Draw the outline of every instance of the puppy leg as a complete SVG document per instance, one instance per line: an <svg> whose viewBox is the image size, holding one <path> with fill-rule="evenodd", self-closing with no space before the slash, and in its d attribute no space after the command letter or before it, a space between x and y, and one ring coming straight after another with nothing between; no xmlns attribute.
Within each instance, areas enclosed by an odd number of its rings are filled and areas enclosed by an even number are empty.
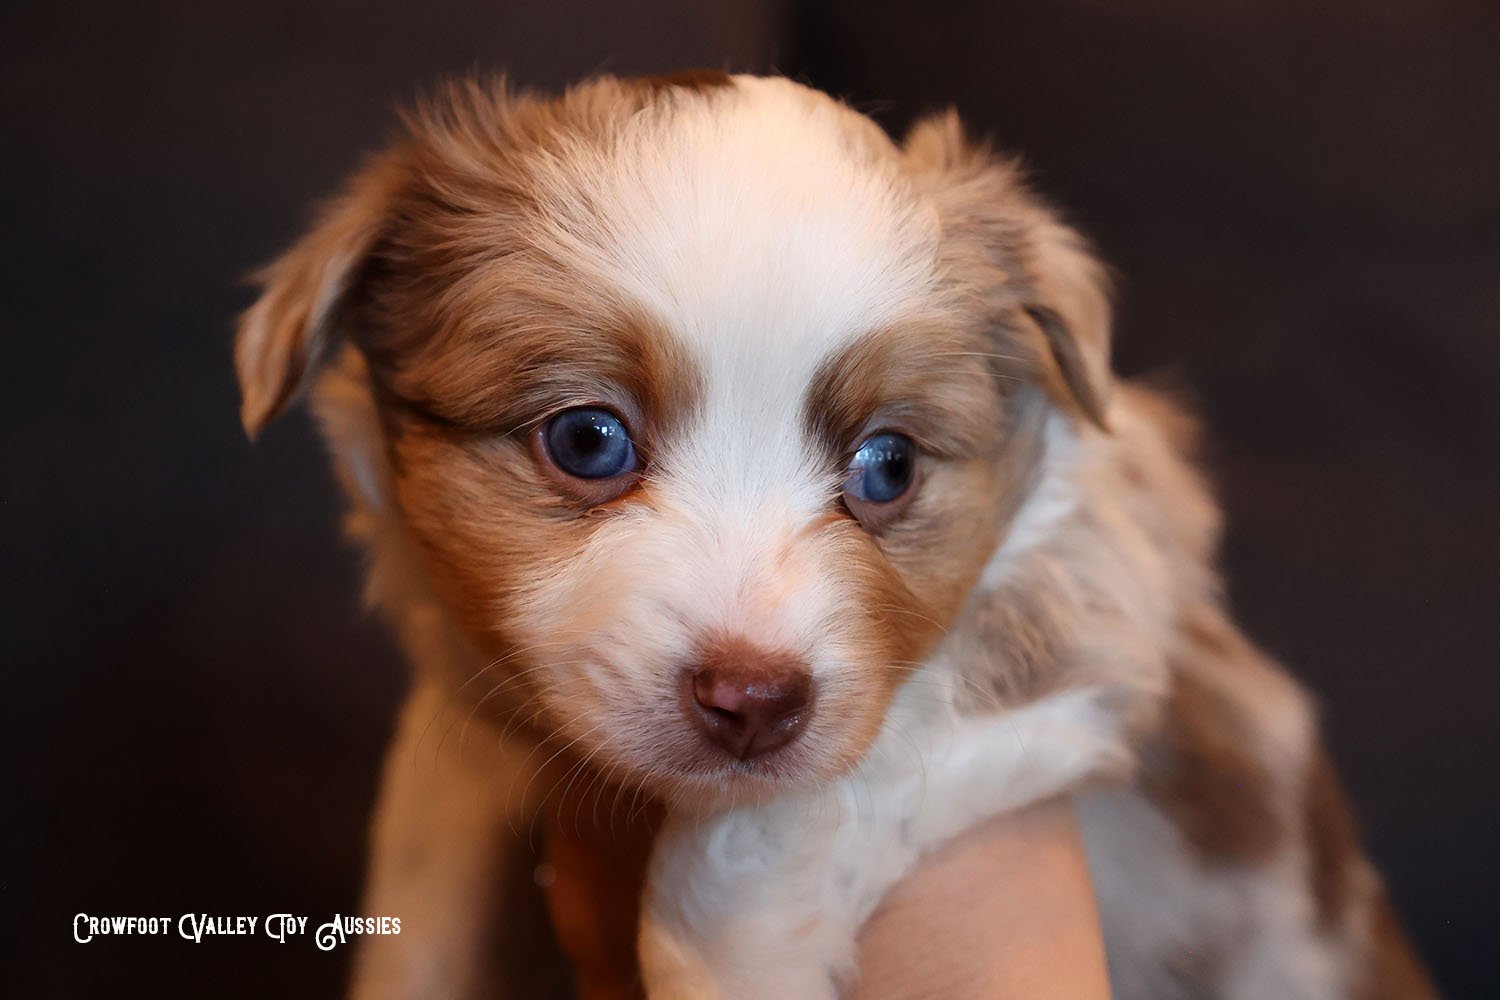
<svg viewBox="0 0 1500 1000"><path fill-rule="evenodd" d="M767 806L734 810L708 818L675 818L667 822L655 846L644 903L640 941L643 982L650 1000L745 1000L778 997L816 1000L837 998L839 976L851 968L858 922L834 899L826 899L824 861L833 852L838 823L809 821L816 812L831 820L832 795L824 794L792 797Z"/></svg>
<svg viewBox="0 0 1500 1000"><path fill-rule="evenodd" d="M370 868L362 914L400 917L400 935L361 938L349 995L356 1000L426 1000L435 996L460 1000L484 994L492 985L482 981L495 931L491 926L506 873L504 844L512 828L524 830L526 821L511 796L522 755L499 745L490 729L462 740L463 713L452 707L437 685L419 683L404 706L385 766L372 836Z"/></svg>
<svg viewBox="0 0 1500 1000"><path fill-rule="evenodd" d="M982 821L1071 791L1087 780L1104 775L1124 775L1134 759L1127 742L1121 696L1103 688L1062 691L1016 711L962 719L952 731L937 736L923 771L902 778L897 799L905 803L910 819L902 826L909 844L918 854L951 838Z"/></svg>

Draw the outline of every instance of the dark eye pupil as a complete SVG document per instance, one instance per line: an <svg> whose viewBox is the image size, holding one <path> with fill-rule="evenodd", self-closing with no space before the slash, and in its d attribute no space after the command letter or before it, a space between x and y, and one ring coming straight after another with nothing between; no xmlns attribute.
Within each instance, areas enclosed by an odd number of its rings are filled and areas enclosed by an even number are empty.
<svg viewBox="0 0 1500 1000"><path fill-rule="evenodd" d="M619 419L607 411L595 408L577 408L562 412L550 420L544 432L548 450L555 464L567 474L584 479L609 478L630 470L634 464L634 449L625 427Z"/></svg>
<svg viewBox="0 0 1500 1000"><path fill-rule="evenodd" d="M889 502L902 496L910 484L913 471L913 447L909 439L901 435L888 433L874 436L863 443L855 455L849 486L860 499L875 503Z"/></svg>

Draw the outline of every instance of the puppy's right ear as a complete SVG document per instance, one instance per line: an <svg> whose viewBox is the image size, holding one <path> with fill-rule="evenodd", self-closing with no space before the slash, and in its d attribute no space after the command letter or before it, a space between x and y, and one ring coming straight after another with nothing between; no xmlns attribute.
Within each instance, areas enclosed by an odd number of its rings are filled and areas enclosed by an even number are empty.
<svg viewBox="0 0 1500 1000"><path fill-rule="evenodd" d="M344 305L387 219L398 175L390 164L376 163L357 176L342 196L329 205L313 229L285 253L256 276L263 293L241 318L235 342L235 362L242 396L241 419L246 432L252 439L302 391L337 340Z"/></svg>

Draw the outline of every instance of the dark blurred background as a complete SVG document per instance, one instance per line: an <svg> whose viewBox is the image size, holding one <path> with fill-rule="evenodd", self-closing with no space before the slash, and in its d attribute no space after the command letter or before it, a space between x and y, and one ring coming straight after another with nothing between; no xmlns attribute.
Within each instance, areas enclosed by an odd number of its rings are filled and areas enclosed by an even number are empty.
<svg viewBox="0 0 1500 1000"><path fill-rule="evenodd" d="M1500 587L1500 3L1475 2L1076 0L1039 4L928 3L460 2L10 3L0 7L0 387L0 543L3 547L6 838L0 893L9 996L335 997L349 956L299 943L125 939L72 942L71 914L355 912L377 765L405 675L389 637L358 605L358 560L336 535L338 500L306 417L296 414L251 449L238 430L228 344L234 316L251 298L239 278L299 234L313 203L392 127L392 106L438 75L505 67L516 82L550 88L599 71L658 72L693 66L782 71L843 96L897 131L917 113L955 102L975 127L1026 153L1044 190L1066 205L1121 273L1118 367L1128 375L1167 367L1198 392L1229 517L1226 559L1235 604L1253 634L1298 671L1324 702L1329 740L1409 928L1450 996L1490 996L1500 976L1495 609Z"/></svg>

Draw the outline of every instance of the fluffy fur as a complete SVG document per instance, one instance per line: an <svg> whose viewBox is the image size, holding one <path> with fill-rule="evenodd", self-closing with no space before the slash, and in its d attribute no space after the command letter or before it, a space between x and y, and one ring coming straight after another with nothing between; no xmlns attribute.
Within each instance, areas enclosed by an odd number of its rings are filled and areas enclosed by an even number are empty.
<svg viewBox="0 0 1500 1000"><path fill-rule="evenodd" d="M349 530L371 553L370 596L396 620L418 677L393 747L376 825L369 907L403 916L403 934L364 952L354 988L359 997L457 995L474 988L486 904L473 887L496 881L495 839L577 785L631 791L592 803L608 812L647 796L670 805L644 898L640 957L652 997L834 997L850 977L857 928L923 851L982 819L1053 795L1075 796L1097 887L1114 989L1119 997L1404 997L1428 995L1340 802L1307 695L1231 625L1213 567L1217 511L1189 462L1191 426L1162 397L1111 378L1107 289L1083 242L1027 190L1013 164L967 142L951 114L919 124L901 147L847 107L785 80L698 74L667 80L593 80L551 100L472 85L450 88L409 117L405 134L358 175L310 234L264 274L265 294L244 318L237 346L246 427L254 434L322 368L315 404L351 503ZM807 667L817 696L803 733L786 748L743 762L708 743L682 710L682 672L724 637ZM535 442L546 417L573 405L608 406L628 422L644 467L609 490L560 477ZM853 518L838 500L850 453L868 433L904 432L921 450L912 500L878 523ZM444 742L453 725L489 738Z"/></svg>

